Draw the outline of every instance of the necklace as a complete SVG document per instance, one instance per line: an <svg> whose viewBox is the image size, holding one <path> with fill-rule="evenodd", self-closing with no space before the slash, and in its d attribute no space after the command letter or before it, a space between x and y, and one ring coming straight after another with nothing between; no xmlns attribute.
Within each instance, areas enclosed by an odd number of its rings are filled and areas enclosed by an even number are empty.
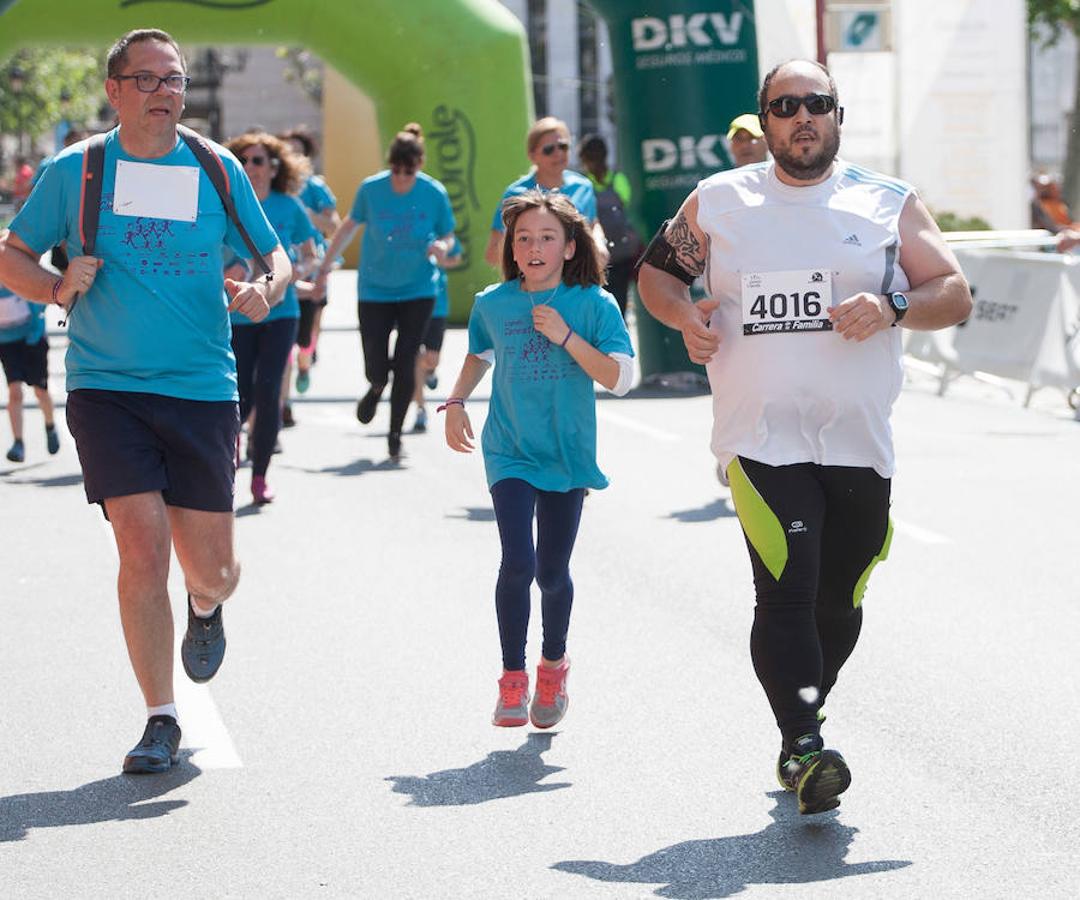
<svg viewBox="0 0 1080 900"><path fill-rule="evenodd" d="M541 305L549 305L554 299L562 285L561 280L544 300ZM527 292L529 294L531 306L534 307L539 304L533 297L532 292Z"/></svg>

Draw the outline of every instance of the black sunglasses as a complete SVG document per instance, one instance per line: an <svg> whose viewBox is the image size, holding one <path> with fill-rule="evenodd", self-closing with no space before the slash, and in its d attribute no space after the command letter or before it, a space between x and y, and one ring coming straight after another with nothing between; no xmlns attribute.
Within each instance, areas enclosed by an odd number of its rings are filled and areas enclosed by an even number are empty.
<svg viewBox="0 0 1080 900"><path fill-rule="evenodd" d="M767 105L767 111L772 113L779 118L790 118L796 115L800 107L804 106L809 114L818 116L829 114L838 108L835 98L830 95L812 93L803 96L783 95L772 100Z"/></svg>
<svg viewBox="0 0 1080 900"><path fill-rule="evenodd" d="M249 163L255 166L260 167L267 163L267 157L262 155L245 156L241 154L238 158L242 165L246 165Z"/></svg>
<svg viewBox="0 0 1080 900"><path fill-rule="evenodd" d="M555 142L544 145L540 148L541 153L546 156L552 155L557 150L568 151L570 145L568 141L560 140Z"/></svg>

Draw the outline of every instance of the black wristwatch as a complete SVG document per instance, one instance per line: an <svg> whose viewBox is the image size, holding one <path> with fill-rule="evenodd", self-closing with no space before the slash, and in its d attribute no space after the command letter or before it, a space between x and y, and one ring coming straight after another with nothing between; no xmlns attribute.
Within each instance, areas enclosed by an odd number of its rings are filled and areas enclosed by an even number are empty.
<svg viewBox="0 0 1080 900"><path fill-rule="evenodd" d="M909 302L907 296L901 292L893 292L885 295L887 301L895 315L894 327L898 325L906 314L909 308Z"/></svg>

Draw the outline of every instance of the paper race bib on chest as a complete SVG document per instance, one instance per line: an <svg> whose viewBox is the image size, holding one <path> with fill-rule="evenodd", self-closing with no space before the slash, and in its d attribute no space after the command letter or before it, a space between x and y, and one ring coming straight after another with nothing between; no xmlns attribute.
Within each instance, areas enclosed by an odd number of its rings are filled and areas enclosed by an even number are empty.
<svg viewBox="0 0 1080 900"><path fill-rule="evenodd" d="M752 335L828 331L833 329L827 312L832 303L832 275L828 269L800 270L742 274L742 311L743 335Z"/></svg>
<svg viewBox="0 0 1080 900"><path fill-rule="evenodd" d="M112 212L116 215L171 220L192 223L196 221L198 208L199 166L170 166L118 160Z"/></svg>

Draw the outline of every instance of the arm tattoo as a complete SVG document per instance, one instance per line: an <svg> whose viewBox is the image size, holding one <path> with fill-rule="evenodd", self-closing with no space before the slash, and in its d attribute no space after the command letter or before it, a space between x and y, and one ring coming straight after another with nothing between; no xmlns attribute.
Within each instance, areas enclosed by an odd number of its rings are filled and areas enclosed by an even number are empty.
<svg viewBox="0 0 1080 900"><path fill-rule="evenodd" d="M695 236L684 215L680 211L670 225L667 236L668 243L675 252L677 260L690 275L699 276L705 271L706 255L701 243Z"/></svg>

